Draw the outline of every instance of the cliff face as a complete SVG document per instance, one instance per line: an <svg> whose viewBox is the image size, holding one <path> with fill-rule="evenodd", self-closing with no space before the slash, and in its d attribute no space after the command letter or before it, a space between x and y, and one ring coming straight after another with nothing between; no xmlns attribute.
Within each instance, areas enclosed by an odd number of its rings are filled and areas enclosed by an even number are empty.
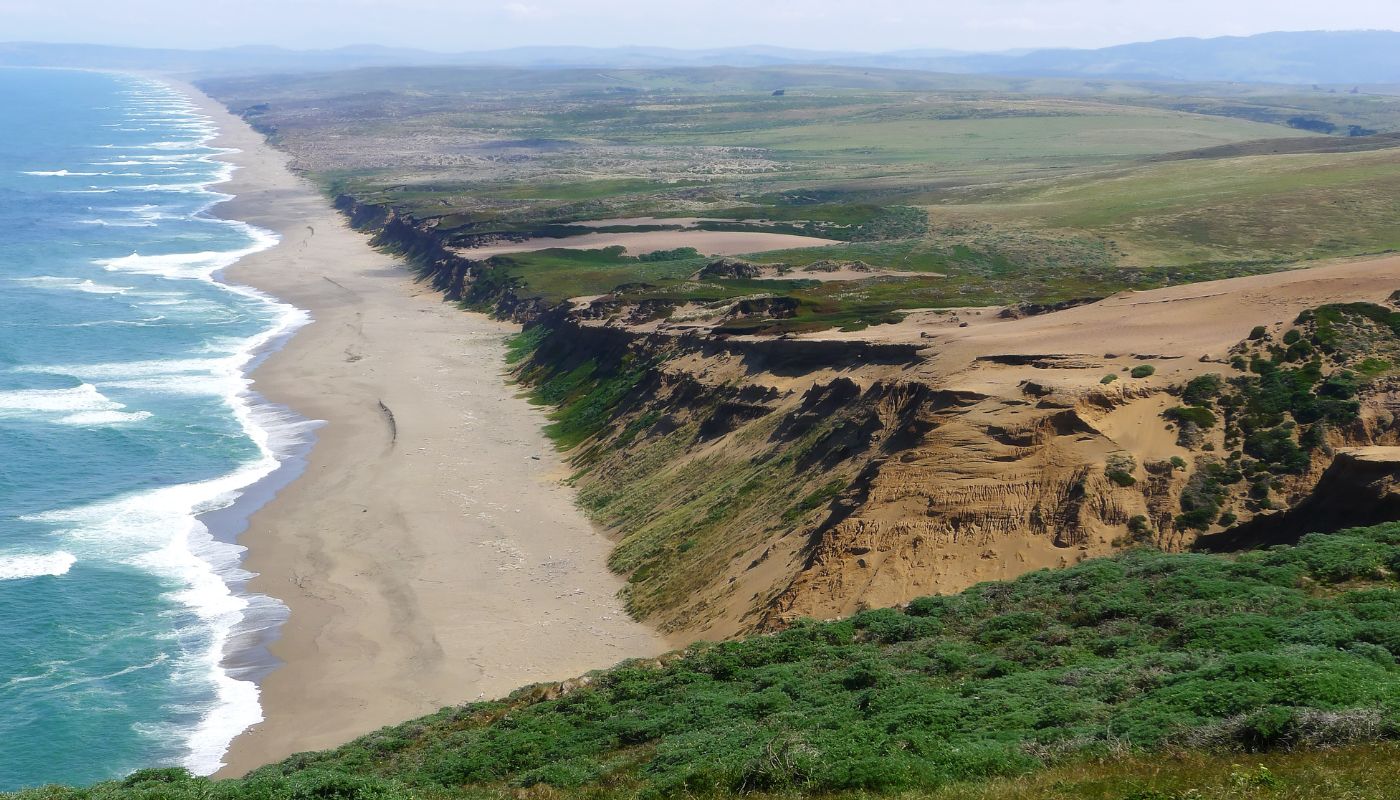
<svg viewBox="0 0 1400 800"><path fill-rule="evenodd" d="M634 311L609 298L551 308L520 298L490 275L491 265L454 255L430 225L344 199L340 205L356 226L374 231L376 244L409 256L424 279L450 299L487 307L528 325L519 376L539 400L557 407L551 433L571 451L581 503L618 541L610 566L627 576L629 610L667 631L714 638L783 625L799 617L830 618L1043 568L1063 567L1131 545L1186 550L1204 533L1238 524L1242 531L1266 529L1280 509L1295 508L1300 519L1329 511L1307 512L1315 487L1358 486L1376 511L1367 523L1399 512L1386 477L1361 480L1350 456L1333 461L1333 448L1395 439L1396 402L1388 390L1363 393L1357 420L1318 432L1318 443L1288 471L1271 473L1240 454L1239 399L1204 400L1222 420L1214 428L1173 418L1185 382L1211 371L1239 375L1221 360L1162 354L1056 352L1039 339L1001 334L1036 321L990 314L962 339L937 335L828 336L813 338L721 336ZM1128 371L1150 359L1162 368L1156 377L1131 378Z"/></svg>
<svg viewBox="0 0 1400 800"><path fill-rule="evenodd" d="M619 538L613 567L628 574L631 610L665 629L715 637L783 625L799 617L830 618L1041 568L1066 566L1133 542L1127 526L1135 516L1167 519L1166 534L1150 534L1159 545L1174 549L1194 539L1175 535L1169 520L1188 473L1156 462L1130 487L1106 477L1104 461L1123 447L1102 429L1160 399L1154 391L1093 390L1078 398L1037 398L1038 387L1020 387L1012 398L946 387L918 375L923 358L915 347L874 352L850 342L732 341L644 334L564 318L544 320L545 333L521 374L543 397L575 410L609 394L606 407L575 451L576 479L585 507ZM555 387L587 370L591 386ZM624 392L609 388L631 369Z"/></svg>
<svg viewBox="0 0 1400 800"><path fill-rule="evenodd" d="M488 310L499 316L519 322L531 320L548 310L546 306L531 298L522 298L512 292L510 286L479 280L491 270L487 262L465 258L455 253L436 229L436 222L419 220L403 215L391 206L364 203L349 195L341 194L334 199L334 204L354 228L372 235L371 244L402 256L415 268L421 281L425 282L449 300Z"/></svg>

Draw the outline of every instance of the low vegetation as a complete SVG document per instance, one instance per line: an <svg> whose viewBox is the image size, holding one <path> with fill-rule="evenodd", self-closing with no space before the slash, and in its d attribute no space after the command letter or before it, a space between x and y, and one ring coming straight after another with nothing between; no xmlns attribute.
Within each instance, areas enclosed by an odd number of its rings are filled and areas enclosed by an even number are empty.
<svg viewBox="0 0 1400 800"><path fill-rule="evenodd" d="M777 634L718 644L699 644L661 660L628 662L564 686L527 688L501 701L468 704L363 737L337 750L299 755L238 781L210 782L170 770L150 771L89 789L46 789L20 793L15 800L182 798L445 798L506 795L617 797L716 796L737 793L932 792L934 797L1010 797L1009 786L1035 787L1017 797L1183 798L1208 796L1212 787L1240 797L1382 797L1385 785L1365 778L1356 760L1375 759L1370 774L1392 774L1397 752L1385 742L1400 733L1400 585L1400 524L1305 537L1298 545L1238 556L1172 555L1144 550L911 602L906 608L868 611L841 622L803 622ZM1340 770L1321 755L1273 755L1334 747ZM1306 794L1340 771L1337 793ZM1325 765L1302 774L1288 766L1296 759ZM1010 785L1001 776L1032 776Z"/></svg>
<svg viewBox="0 0 1400 800"><path fill-rule="evenodd" d="M1304 260L1400 249L1392 198L1400 187L1400 149L1387 139L1350 149L1314 132L1400 129L1400 102L1377 98L1362 110L1305 92L1269 97L1238 87L1191 86L1189 98L1134 84L964 78L850 70L365 71L348 87L332 76L264 82L228 79L210 87L274 137L327 191L396 209L456 247L523 237L669 230L681 216L708 230L815 234L840 244L750 255L767 268L860 262L882 274L824 283L794 271L769 280L701 273L710 260L685 247L634 258L621 249L540 251L491 258L462 298L485 308L507 293L536 309L596 295L592 312L658 319L690 303L723 310L718 333L778 333L896 323L908 309L1046 303L1289 268ZM156 769L87 789L48 788L19 794L19 800L311 800L792 795L1177 800L1208 798L1395 798L1400 734L1400 524L1304 538L1298 546L1227 557L1142 550L831 621L623 664L564 685L531 687L500 701L464 705L369 735L336 750L299 755L233 782ZM665 390L654 364L625 353L581 353L533 362L531 352L558 345L542 325L515 338L509 352L534 400L553 407L549 433L583 469L638 441L637 457L591 476L579 499L595 519L622 532L610 566L629 578L624 594L634 614L674 608L763 542L813 523L858 481L827 466L858 426L839 409L780 432L741 386L709 386L686 414L612 414L627 398ZM1119 487L1181 475L1180 513L1130 517L1125 544L1152 540L1155 526L1203 530L1235 522L1235 511L1269 509L1284 482L1306 472L1331 433L1358 422L1357 394L1400 364L1400 314L1380 305L1350 304L1313 309L1276 338L1260 326L1221 373L1193 379L1166 415L1198 457L1137 464L1126 452L1107 457L1103 475ZM685 450L727 421L742 426L740 447ZM1100 382L1152 377L1146 362Z"/></svg>

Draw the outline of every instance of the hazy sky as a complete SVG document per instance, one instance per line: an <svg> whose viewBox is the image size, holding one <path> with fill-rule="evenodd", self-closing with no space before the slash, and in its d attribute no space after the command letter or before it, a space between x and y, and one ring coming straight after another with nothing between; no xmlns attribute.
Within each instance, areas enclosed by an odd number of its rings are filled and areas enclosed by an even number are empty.
<svg viewBox="0 0 1400 800"><path fill-rule="evenodd" d="M1058 46L1087 47L1184 35L1211 36L1282 30L1400 28L1400 0L1344 0L1334 3L1298 0L683 0L259 0L0 0L0 40L60 41L199 48L251 43L313 48L369 43L453 51L540 44L643 45L706 47L761 43L814 49L883 50L916 48L997 49Z"/></svg>

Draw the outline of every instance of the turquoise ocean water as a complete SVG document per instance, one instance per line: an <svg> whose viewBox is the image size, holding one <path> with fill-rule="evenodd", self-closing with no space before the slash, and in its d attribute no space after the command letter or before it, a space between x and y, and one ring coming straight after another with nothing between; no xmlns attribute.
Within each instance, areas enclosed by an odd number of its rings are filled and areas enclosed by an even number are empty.
<svg viewBox="0 0 1400 800"><path fill-rule="evenodd" d="M246 674L220 667L231 639L275 622L279 609L270 599L241 594L240 550L196 515L229 506L246 488L274 472L306 427L249 395L244 372L254 358L306 319L301 312L255 291L219 283L217 273L244 255L275 243L270 233L208 215L230 170L208 144L214 128L180 93L160 83L138 77L80 71L0 69L0 790L52 782L85 783L153 765L184 765L199 773L215 770L231 737L260 718L256 687Z"/></svg>

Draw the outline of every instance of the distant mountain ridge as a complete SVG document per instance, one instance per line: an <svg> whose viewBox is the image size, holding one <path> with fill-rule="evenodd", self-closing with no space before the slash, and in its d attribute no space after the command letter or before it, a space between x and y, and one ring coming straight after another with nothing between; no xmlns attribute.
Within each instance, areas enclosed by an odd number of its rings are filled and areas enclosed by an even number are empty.
<svg viewBox="0 0 1400 800"><path fill-rule="evenodd" d="M1182 38L1127 44L1091 50L1055 49L982 54L942 50L909 50L881 53L826 51L757 46L693 50L643 46L610 48L529 46L491 51L452 53L363 45L326 50L296 51L273 47L242 47L203 51L129 48L78 44L0 43L0 66L59 66L155 70L204 75L218 75L330 70L392 66L485 66L541 68L651 68L719 66L740 67L814 65L913 70L966 74L1299 84L1400 84L1400 31L1350 31L1275 32L1242 37Z"/></svg>
<svg viewBox="0 0 1400 800"><path fill-rule="evenodd" d="M1014 73L1039 76L1061 76L1305 84L1390 83L1400 81L1400 33L1389 31L1318 31L1310 32L1276 32L1244 37L1181 38L1122 45L1094 50L1043 50L1012 57L994 55L958 57L945 60L951 71Z"/></svg>

